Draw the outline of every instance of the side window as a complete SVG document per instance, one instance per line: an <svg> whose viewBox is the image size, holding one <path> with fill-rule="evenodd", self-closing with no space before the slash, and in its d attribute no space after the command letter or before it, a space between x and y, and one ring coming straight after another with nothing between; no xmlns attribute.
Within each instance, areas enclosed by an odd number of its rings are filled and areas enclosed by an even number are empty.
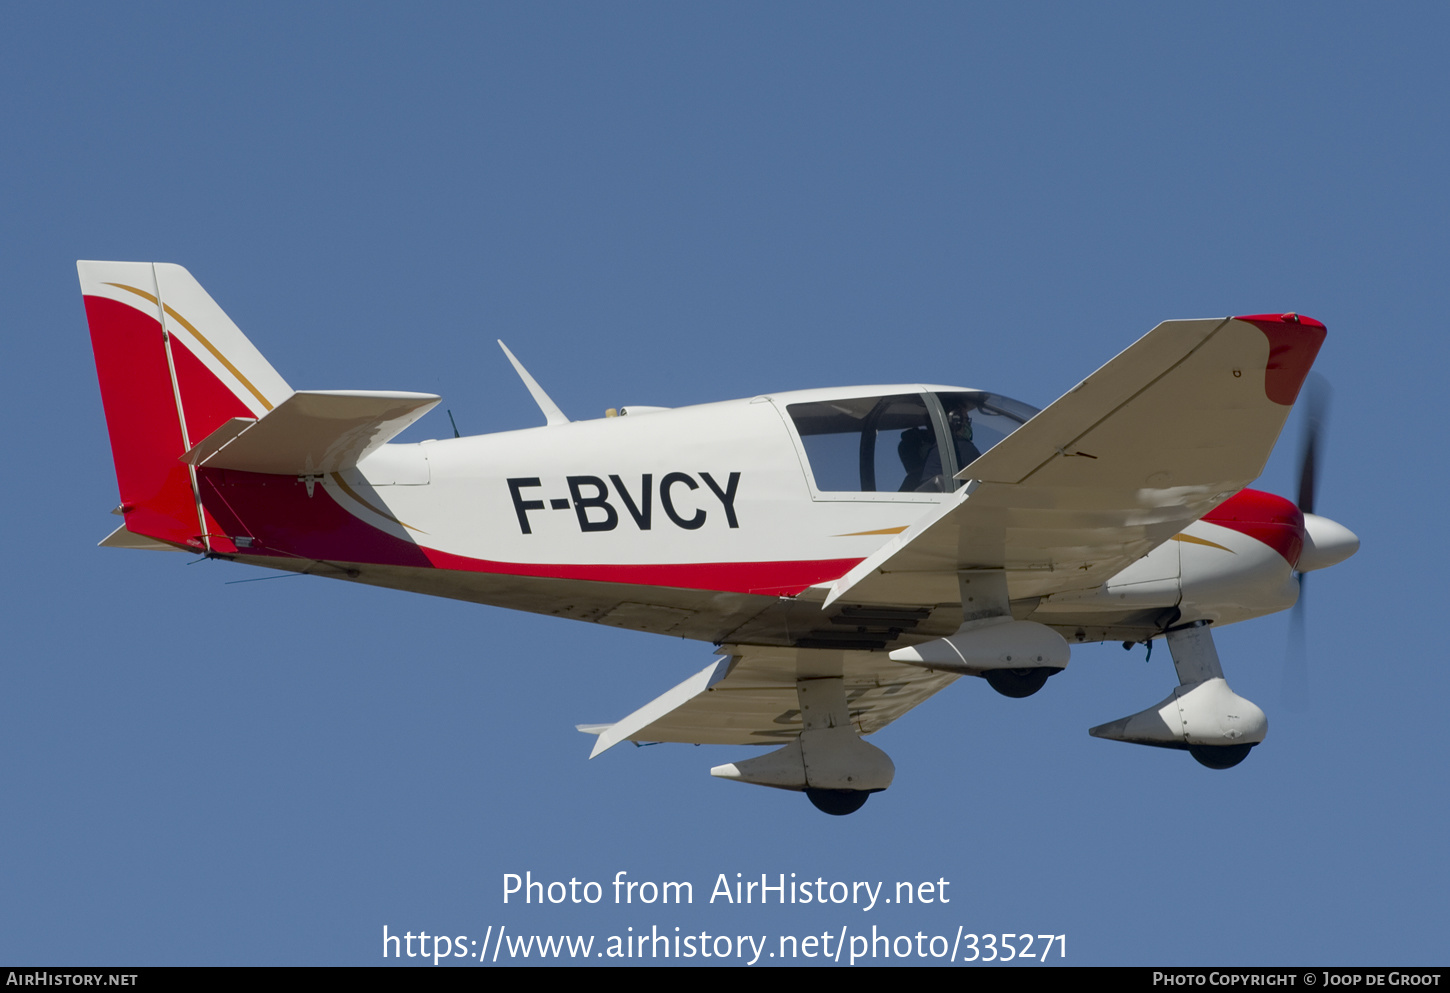
<svg viewBox="0 0 1450 993"><path fill-rule="evenodd" d="M928 476L928 461L938 445L924 396L914 394L792 404L787 408L805 449L818 492L942 492L944 483L939 470Z"/></svg>

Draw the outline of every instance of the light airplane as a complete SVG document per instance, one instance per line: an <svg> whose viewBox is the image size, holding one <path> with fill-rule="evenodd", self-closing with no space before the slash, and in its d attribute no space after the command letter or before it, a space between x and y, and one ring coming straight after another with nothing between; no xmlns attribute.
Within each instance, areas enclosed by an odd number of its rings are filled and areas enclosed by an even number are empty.
<svg viewBox="0 0 1450 993"><path fill-rule="evenodd" d="M627 407L598 420L570 421L509 352L508 356L546 417L542 428L404 444L389 442L440 401L434 394L293 390L183 267L165 263L78 263L119 486L121 525L102 546L184 550L215 558L699 640L718 647L713 663L620 721L579 727L597 736L594 755L622 741L775 746L711 770L715 777L803 792L825 812L847 814L893 782L894 764L865 738L966 674L1013 698L1030 695L1069 663L1071 643L1165 639L1180 682L1161 703L1089 731L1100 738L1185 750L1213 769L1236 765L1267 733L1264 712L1229 689L1214 647L1212 628L1290 608L1300 594L1296 574L1339 563L1359 547L1351 531L1279 496L1244 488L1260 474L1326 334L1322 323L1293 314L1163 322L1043 411L982 390L916 384L809 390L680 408Z"/></svg>

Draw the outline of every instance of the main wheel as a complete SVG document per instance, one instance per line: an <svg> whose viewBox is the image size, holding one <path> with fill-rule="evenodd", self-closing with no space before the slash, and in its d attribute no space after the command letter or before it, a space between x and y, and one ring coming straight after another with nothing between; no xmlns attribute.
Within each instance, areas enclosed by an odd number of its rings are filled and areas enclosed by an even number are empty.
<svg viewBox="0 0 1450 993"><path fill-rule="evenodd" d="M1195 760L1206 767L1213 769L1227 769L1237 765L1245 759L1254 745L1250 744L1237 744L1239 745L1217 746L1189 745L1188 750Z"/></svg>
<svg viewBox="0 0 1450 993"><path fill-rule="evenodd" d="M837 790L808 788L805 792L811 803L818 809L828 814L842 816L855 812L865 804L870 795L869 791L853 790Z"/></svg>
<svg viewBox="0 0 1450 993"><path fill-rule="evenodd" d="M1050 667L1036 667L1017 669L996 669L985 671L984 677L995 691L1005 696L1013 698L1025 698L1038 692L1049 678L1062 670Z"/></svg>

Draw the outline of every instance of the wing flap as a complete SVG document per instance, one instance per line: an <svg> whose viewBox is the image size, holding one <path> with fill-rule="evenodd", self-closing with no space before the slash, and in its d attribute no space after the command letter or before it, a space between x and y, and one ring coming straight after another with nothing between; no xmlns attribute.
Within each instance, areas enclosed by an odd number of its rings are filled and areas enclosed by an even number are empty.
<svg viewBox="0 0 1450 993"><path fill-rule="evenodd" d="M880 653L743 646L731 646L731 655L720 659L612 726L581 725L579 729L599 735L591 758L622 741L709 744L781 744L791 741L802 730L795 680L806 673L818 674L821 663L840 666L855 727L863 735L879 730L960 677L896 663Z"/></svg>
<svg viewBox="0 0 1450 993"><path fill-rule="evenodd" d="M971 482L949 500L835 582L827 606L846 595L866 602L905 603L930 575L941 576L966 568L1006 568L1012 597L1021 598L1096 587L1247 485L1261 473L1324 334L1323 325L1287 314L1276 322L1262 318L1164 322L958 474Z"/></svg>
<svg viewBox="0 0 1450 993"><path fill-rule="evenodd" d="M294 393L259 419L232 418L188 451L181 460L196 466L288 475L333 473L352 468L430 410L442 399L432 394L397 392L302 391Z"/></svg>

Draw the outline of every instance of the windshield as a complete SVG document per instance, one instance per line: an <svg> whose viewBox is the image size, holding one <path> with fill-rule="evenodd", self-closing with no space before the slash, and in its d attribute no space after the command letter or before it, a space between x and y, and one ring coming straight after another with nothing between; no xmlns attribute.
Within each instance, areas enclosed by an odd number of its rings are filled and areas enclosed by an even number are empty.
<svg viewBox="0 0 1450 993"><path fill-rule="evenodd" d="M958 472L994 446L1039 412L1037 408L999 395L976 391L935 393L941 403L958 452Z"/></svg>

